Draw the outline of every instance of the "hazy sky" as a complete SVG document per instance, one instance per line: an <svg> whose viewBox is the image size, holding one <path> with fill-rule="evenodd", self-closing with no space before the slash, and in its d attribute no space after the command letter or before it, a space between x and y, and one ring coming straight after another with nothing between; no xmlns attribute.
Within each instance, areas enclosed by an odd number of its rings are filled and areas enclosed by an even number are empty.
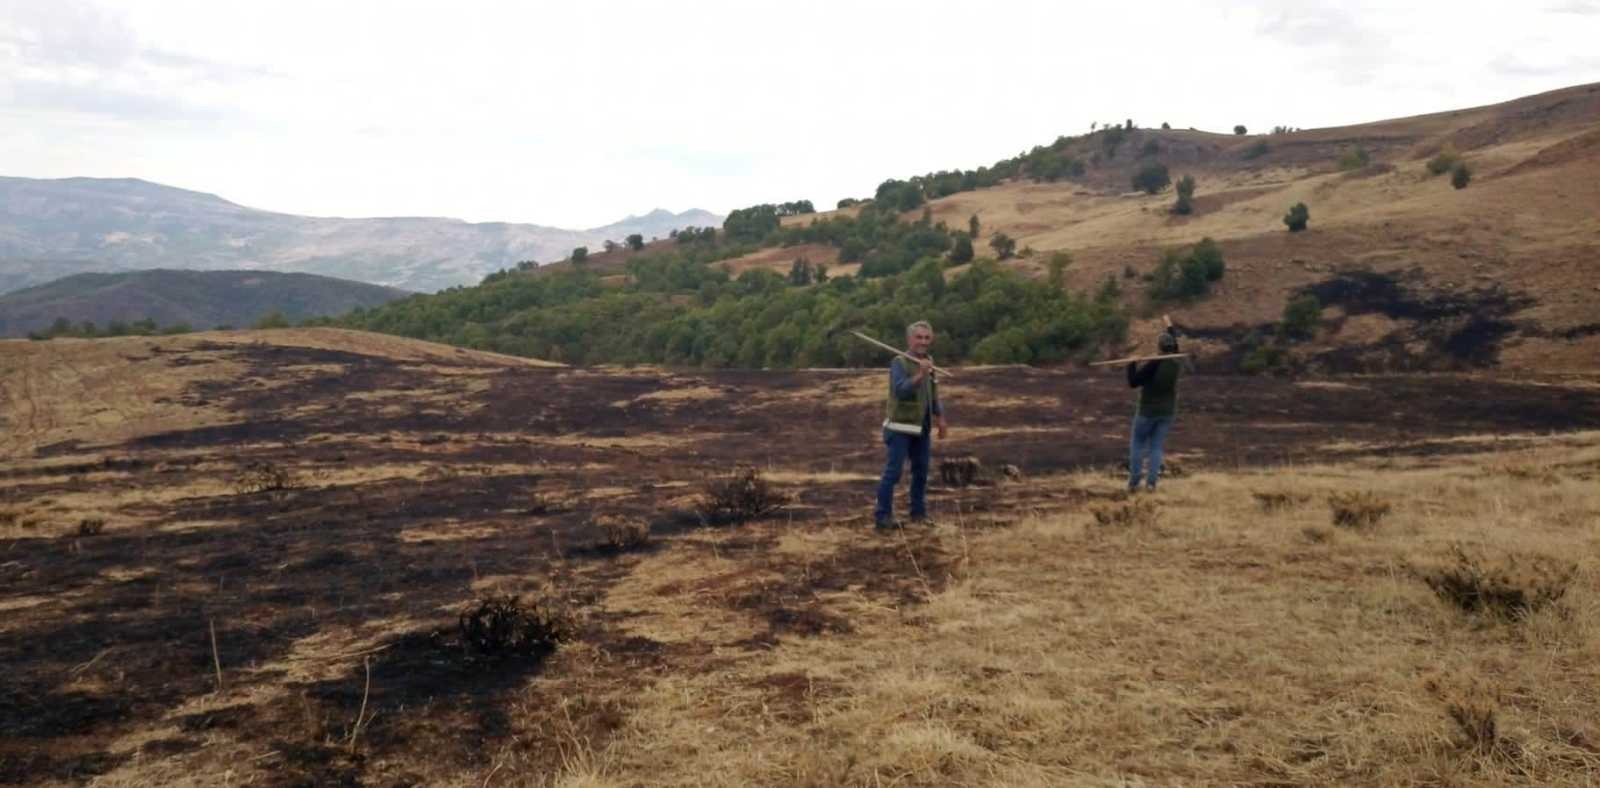
<svg viewBox="0 0 1600 788"><path fill-rule="evenodd" d="M1108 120L1214 129L1337 125L1478 105L1600 79L1600 0L1478 3L1236 2L758 2L488 2L149 0L0 0L0 175L137 177L217 194L252 207L319 216L431 215L587 228L654 208L727 210L749 204L805 198L829 207L841 196L867 196L879 181L938 169L975 167Z"/></svg>

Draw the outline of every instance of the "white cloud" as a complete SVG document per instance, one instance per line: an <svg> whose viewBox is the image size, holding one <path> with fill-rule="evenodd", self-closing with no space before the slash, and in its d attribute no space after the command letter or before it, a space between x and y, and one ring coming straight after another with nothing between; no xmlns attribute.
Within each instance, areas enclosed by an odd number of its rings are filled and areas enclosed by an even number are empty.
<svg viewBox="0 0 1600 788"><path fill-rule="evenodd" d="M187 0L126 4L0 0L0 173L31 176L132 175L216 193L259 208L330 215L428 214L582 227L659 207L724 210L759 201L807 198L821 205L870 191L884 178L988 163L1101 120L1209 128L1335 125L1481 104L1600 78L1591 52L1600 19L1572 1L1544 12L1437 2L1404 6L1277 1L1077 5L1045 2L718 2L694 3L347 2Z"/></svg>

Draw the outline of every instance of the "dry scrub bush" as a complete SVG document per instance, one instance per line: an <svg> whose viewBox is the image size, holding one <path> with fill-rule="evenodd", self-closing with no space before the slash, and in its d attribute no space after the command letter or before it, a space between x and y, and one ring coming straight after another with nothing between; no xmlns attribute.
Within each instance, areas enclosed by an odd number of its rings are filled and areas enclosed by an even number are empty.
<svg viewBox="0 0 1600 788"><path fill-rule="evenodd" d="M77 533L81 536L93 536L102 533L107 522L102 518L83 518L78 522Z"/></svg>
<svg viewBox="0 0 1600 788"><path fill-rule="evenodd" d="M287 490L297 488L301 484L292 471L269 461L253 461L245 465L234 478L234 486L237 493L243 495L262 492Z"/></svg>
<svg viewBox="0 0 1600 788"><path fill-rule="evenodd" d="M592 524L602 530L604 536L598 545L603 551L619 553L639 549L647 545L650 540L650 528L648 523L638 519L602 515L594 518Z"/></svg>
<svg viewBox="0 0 1600 788"><path fill-rule="evenodd" d="M1265 512L1269 513L1296 508L1308 502L1311 496L1307 494L1302 494L1282 492L1252 492L1253 497L1260 508Z"/></svg>
<svg viewBox="0 0 1600 788"><path fill-rule="evenodd" d="M458 634L463 647L473 656L493 659L517 656L538 658L549 654L561 643L571 640L576 634L577 626L575 618L565 606L549 598L541 598L524 605L517 596L492 596L481 599L458 616Z"/></svg>
<svg viewBox="0 0 1600 788"><path fill-rule="evenodd" d="M1340 527L1355 529L1362 529L1374 527L1392 511L1392 504L1370 492L1331 493L1328 500L1332 515L1333 524Z"/></svg>
<svg viewBox="0 0 1600 788"><path fill-rule="evenodd" d="M1564 597L1576 576L1578 568L1576 564L1547 557L1510 554L1494 561L1478 551L1470 552L1460 545L1452 545L1451 561L1443 566L1411 570L1443 599L1469 613L1481 612L1517 619L1559 601Z"/></svg>
<svg viewBox="0 0 1600 788"><path fill-rule="evenodd" d="M0 509L0 526L13 526L17 524L20 516L17 511L9 509Z"/></svg>
<svg viewBox="0 0 1600 788"><path fill-rule="evenodd" d="M1108 528L1155 527L1159 520L1159 507L1154 501L1147 499L1132 499L1124 502L1098 505L1090 510L1096 525Z"/></svg>
<svg viewBox="0 0 1600 788"><path fill-rule="evenodd" d="M1302 529L1301 535L1307 542L1315 544L1324 544L1332 541L1335 536L1335 532L1330 529L1322 527L1309 526Z"/></svg>
<svg viewBox="0 0 1600 788"><path fill-rule="evenodd" d="M708 524L738 523L762 517L778 509L788 501L787 496L777 491L754 467L740 467L728 476L710 479L705 482L697 508L701 520Z"/></svg>

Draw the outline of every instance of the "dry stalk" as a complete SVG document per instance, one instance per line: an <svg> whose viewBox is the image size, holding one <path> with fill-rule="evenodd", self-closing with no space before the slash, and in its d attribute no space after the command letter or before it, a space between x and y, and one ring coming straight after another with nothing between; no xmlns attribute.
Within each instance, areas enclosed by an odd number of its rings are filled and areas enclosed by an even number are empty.
<svg viewBox="0 0 1600 788"><path fill-rule="evenodd" d="M358 715L351 731L348 751L353 754L355 750L357 739L362 727L370 691L371 674L370 669L370 657L365 657L363 661L365 672L365 683L361 705L358 711Z"/></svg>
<svg viewBox="0 0 1600 788"><path fill-rule="evenodd" d="M215 631L214 620L208 619L208 624L213 655L216 681L216 691L221 692L223 688L223 679L219 653Z"/></svg>

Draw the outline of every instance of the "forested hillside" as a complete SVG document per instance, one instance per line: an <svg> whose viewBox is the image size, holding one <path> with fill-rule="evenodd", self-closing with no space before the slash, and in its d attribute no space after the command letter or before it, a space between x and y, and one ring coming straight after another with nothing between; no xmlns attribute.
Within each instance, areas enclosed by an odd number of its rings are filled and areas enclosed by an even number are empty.
<svg viewBox="0 0 1600 788"><path fill-rule="evenodd" d="M939 359L983 363L1046 362L1093 354L1101 342L1120 340L1127 326L1114 281L1094 295L1067 291L1057 279L1037 280L984 259L973 263L970 237L931 220L903 221L895 210L869 205L856 216L838 215L809 224L779 226L780 206L764 205L731 213L721 233L711 228L678 234L671 246L630 257L621 276L578 262L545 270L506 271L488 277L481 286L408 299L344 316L334 324L570 363L660 363L726 367L838 366L881 361L881 353L845 332L859 328L893 340L909 321L931 319L940 333L936 353ZM762 246L795 246L822 243L861 263L856 276L830 277L826 267L797 256L787 276L755 267L732 277L718 262Z"/></svg>

